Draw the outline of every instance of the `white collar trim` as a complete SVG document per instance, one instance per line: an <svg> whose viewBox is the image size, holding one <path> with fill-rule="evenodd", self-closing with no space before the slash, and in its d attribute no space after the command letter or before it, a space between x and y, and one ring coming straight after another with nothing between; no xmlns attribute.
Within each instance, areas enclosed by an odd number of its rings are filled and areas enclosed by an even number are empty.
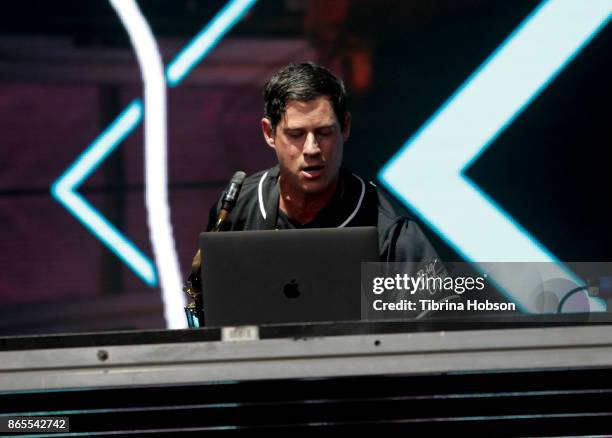
<svg viewBox="0 0 612 438"><path fill-rule="evenodd" d="M352 174L354 177L358 179L361 185L361 193L359 199L355 208L348 218L340 225L339 224L338 228L345 227L355 216L359 210L363 201L363 200L365 193L365 184L363 180L358 176L354 174Z"/></svg>
<svg viewBox="0 0 612 438"><path fill-rule="evenodd" d="M364 198L365 192L365 184L363 180L358 175L351 174L358 179L361 185L361 193L358 201L355 208L346 220L341 224L337 227L340 228L345 227L355 216L361 207ZM267 213L264 206L263 197L263 183L269 172L265 172L262 176L259 181L258 188L258 199L260 211L264 220L267 218Z"/></svg>
<svg viewBox="0 0 612 438"><path fill-rule="evenodd" d="M260 179L258 186L258 198L260 210L264 220L267 218L267 214L265 210L263 201L262 190L263 183L269 172L265 172Z"/></svg>

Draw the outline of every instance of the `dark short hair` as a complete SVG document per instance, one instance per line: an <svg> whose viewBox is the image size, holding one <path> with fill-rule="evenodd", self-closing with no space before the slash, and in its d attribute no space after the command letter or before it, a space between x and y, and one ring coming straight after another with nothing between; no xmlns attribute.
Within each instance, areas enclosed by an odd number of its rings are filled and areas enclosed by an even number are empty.
<svg viewBox="0 0 612 438"><path fill-rule="evenodd" d="M307 102L323 96L328 97L342 130L344 130L347 103L347 94L343 81L335 76L326 68L311 62L290 64L274 74L266 84L263 91L264 101L264 117L270 120L273 132L286 111L286 101L293 100Z"/></svg>

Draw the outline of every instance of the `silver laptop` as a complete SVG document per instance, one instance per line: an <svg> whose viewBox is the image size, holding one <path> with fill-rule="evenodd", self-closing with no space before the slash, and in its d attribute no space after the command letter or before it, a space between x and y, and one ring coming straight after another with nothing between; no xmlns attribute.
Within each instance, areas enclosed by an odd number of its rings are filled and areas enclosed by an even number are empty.
<svg viewBox="0 0 612 438"><path fill-rule="evenodd" d="M349 228L328 228L293 230L222 232L200 234L200 247L202 254L203 307L206 326L262 325L260 324L358 320L361 316L361 262L378 262L378 246L377 229L373 227L353 227Z"/></svg>

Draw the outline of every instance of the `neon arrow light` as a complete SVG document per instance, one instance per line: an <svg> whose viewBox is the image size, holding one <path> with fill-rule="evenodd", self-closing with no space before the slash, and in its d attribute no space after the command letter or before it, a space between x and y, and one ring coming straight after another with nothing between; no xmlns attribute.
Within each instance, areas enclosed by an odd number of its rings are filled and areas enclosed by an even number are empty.
<svg viewBox="0 0 612 438"><path fill-rule="evenodd" d="M567 271L554 256L517 223L465 175L465 171L479 156L608 23L612 9L612 0L548 0L543 2L471 76L380 171L379 178L387 188L408 205L433 229L467 260L474 262L547 262L558 263L560 275L568 277ZM519 291L507 290L524 310L533 311L533 304ZM497 278L502 285L505 279Z"/></svg>
<svg viewBox="0 0 612 438"><path fill-rule="evenodd" d="M99 239L133 270L141 279L151 286L155 285L157 280L153 264L141 251L107 220L89 203L77 192L79 187L99 166L121 142L137 125L142 118L142 103L138 99L130 104L102 134L86 149L81 154L51 186L51 195L70 212L91 232Z"/></svg>
<svg viewBox="0 0 612 438"><path fill-rule="evenodd" d="M97 137L51 186L51 194L61 204L110 249L131 269L150 286L155 286L157 282L154 265L150 259L146 256L76 191L78 188L139 124L142 120L143 106L141 100L135 100L121 113L113 123ZM195 36L170 64L165 73L171 85L177 85L210 51L220 40L244 15L257 0L241 0L229 2L196 37Z"/></svg>
<svg viewBox="0 0 612 438"><path fill-rule="evenodd" d="M143 103L136 99L117 118L77 159L51 186L51 195L110 249L148 285L155 286L158 280L153 262L145 255L77 192L78 188L139 124L143 117ZM182 309L184 298L181 292L181 283L171 226L168 221L169 209L166 196L160 201L160 193L167 194L166 179L167 168L164 125L164 139L162 143L158 136L146 135L156 129L149 124L145 129L145 176L147 183L145 188L151 241L156 255L157 268L161 275L162 296L168 328L184 328ZM145 20L135 3L110 0L127 29L137 54L145 83L145 95L148 118L158 120L161 113L165 118L165 93L155 89L165 85L157 77L156 67L161 58ZM169 65L165 72L165 76L171 86L177 86L246 13L257 0L232 0L194 37Z"/></svg>

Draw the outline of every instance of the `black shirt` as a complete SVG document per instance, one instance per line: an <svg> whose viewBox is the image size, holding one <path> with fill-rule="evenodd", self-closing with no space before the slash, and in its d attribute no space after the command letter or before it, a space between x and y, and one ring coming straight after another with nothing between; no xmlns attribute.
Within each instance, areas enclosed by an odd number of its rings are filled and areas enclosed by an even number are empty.
<svg viewBox="0 0 612 438"><path fill-rule="evenodd" d="M239 197L229 219L223 225L222 230L229 231L275 229L320 228L355 226L376 226L379 234L379 257L381 261L396 262L414 262L433 261L439 257L417 224L404 213L398 214L385 197L372 183L366 183L362 178L343 169L340 170L338 185L336 192L330 201L311 222L302 225L288 217L278 208L280 193L278 186L279 167L275 167L258 172L246 178ZM220 201L211 208L208 229L214 225L220 206Z"/></svg>

